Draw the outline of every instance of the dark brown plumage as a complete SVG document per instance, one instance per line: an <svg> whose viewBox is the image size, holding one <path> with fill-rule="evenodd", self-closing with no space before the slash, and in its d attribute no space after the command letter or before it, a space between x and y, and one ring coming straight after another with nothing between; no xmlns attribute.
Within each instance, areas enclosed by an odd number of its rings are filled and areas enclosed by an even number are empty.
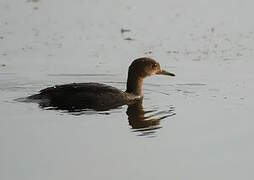
<svg viewBox="0 0 254 180"><path fill-rule="evenodd" d="M52 107L58 109L72 110L81 109L108 110L126 104L130 104L138 100L142 99L143 95L142 91L143 79L148 76L158 74L174 76L174 74L165 71L160 69L160 64L154 60L150 58L140 58L133 61L129 68L128 75L126 92L120 90L116 88L104 84L94 83L74 83L54 86L42 90L37 94L28 97L29 100L37 102L43 107Z"/></svg>

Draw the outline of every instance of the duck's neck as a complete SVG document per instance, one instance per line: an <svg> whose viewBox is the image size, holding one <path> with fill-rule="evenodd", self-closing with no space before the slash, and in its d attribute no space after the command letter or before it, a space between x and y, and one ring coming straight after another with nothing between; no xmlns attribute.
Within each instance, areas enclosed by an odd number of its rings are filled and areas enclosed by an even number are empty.
<svg viewBox="0 0 254 180"><path fill-rule="evenodd" d="M129 73L128 76L127 83L127 87L126 91L127 93L136 94L134 95L141 96L142 98L143 94L142 90L143 82L143 78L138 76L134 73Z"/></svg>

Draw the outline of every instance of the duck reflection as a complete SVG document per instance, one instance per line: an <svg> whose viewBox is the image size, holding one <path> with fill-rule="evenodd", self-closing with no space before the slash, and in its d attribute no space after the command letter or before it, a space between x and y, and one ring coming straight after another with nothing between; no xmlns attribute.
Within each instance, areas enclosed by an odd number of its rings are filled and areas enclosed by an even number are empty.
<svg viewBox="0 0 254 180"><path fill-rule="evenodd" d="M167 110L157 110L161 108L157 108L149 109L143 107L143 99L134 102L128 105L126 113L128 117L128 121L130 126L134 133L135 132L136 132L138 136L147 136L152 137L156 131L162 127L160 124L161 120L162 120L171 116L175 115L175 111L173 106L170 106L165 109ZM115 108L105 108L102 110L98 110L88 109L85 105L84 107L79 103L75 104L57 103L52 103L52 101L39 101L38 103L40 108L47 110L58 110L69 113L70 114L78 116L78 115L91 114L111 114Z"/></svg>
<svg viewBox="0 0 254 180"><path fill-rule="evenodd" d="M161 120L171 116L175 115L174 108L172 107L168 108L170 109L165 111L151 110L144 110L143 105L143 101L137 101L136 103L129 105L128 106L126 113L128 116L129 124L135 132L139 132L139 136L149 136L153 135L156 131L156 130L161 128L160 123Z"/></svg>

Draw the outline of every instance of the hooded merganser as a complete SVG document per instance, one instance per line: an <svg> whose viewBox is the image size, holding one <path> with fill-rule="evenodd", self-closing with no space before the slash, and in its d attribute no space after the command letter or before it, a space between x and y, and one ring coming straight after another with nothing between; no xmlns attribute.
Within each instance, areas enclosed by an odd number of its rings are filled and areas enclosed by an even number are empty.
<svg viewBox="0 0 254 180"><path fill-rule="evenodd" d="M113 87L104 84L94 83L74 83L54 86L42 90L37 94L28 97L28 100L34 102L39 102L40 107L51 107L55 109L59 109L73 111L80 109L93 109L98 111L107 110L121 106L127 104L131 104L143 98L143 94L142 90L143 80L145 77L158 74L158 75L162 75L175 76L174 74L161 69L160 64L151 58L143 57L144 58L139 58L133 61L129 67L127 83L127 88L125 92Z"/></svg>

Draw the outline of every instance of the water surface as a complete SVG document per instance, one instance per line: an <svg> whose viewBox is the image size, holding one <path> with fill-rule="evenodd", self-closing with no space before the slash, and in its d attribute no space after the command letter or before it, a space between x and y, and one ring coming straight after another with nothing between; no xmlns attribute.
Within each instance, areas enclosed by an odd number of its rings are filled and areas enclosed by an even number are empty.
<svg viewBox="0 0 254 180"><path fill-rule="evenodd" d="M80 0L68 1L50 1L34 0L14 2L0 0L0 144L0 180L19 179L30 180L39 179L181 179L253 179L254 124L253 120L254 62L254 23L250 20L253 15L253 1L221 1L217 0L209 2L191 1L158 1L154 2L142 1L135 2L127 1L84 1ZM144 101L141 107L131 107L125 106L105 112L97 112L90 110L75 112L67 112L59 110L44 110L34 103L19 103L15 99L37 93L40 89L57 84L76 82L94 82L105 83L124 90L127 76L127 69L132 60L141 56L149 56L158 60L163 68L176 74L175 78L159 76L147 78L144 84Z"/></svg>

